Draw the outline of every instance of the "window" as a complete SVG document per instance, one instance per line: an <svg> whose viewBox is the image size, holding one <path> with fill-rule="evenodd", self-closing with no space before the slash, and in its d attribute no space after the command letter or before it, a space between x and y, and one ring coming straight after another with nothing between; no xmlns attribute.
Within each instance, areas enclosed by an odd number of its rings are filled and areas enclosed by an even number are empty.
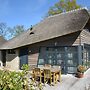
<svg viewBox="0 0 90 90"><path fill-rule="evenodd" d="M71 65L73 65L73 60L68 60L68 64Z"/></svg>
<svg viewBox="0 0 90 90"><path fill-rule="evenodd" d="M8 54L16 54L15 50L10 50L12 49L8 50Z"/></svg>
<svg viewBox="0 0 90 90"><path fill-rule="evenodd" d="M88 29L84 29L89 32L90 32L90 30Z"/></svg>
<svg viewBox="0 0 90 90"><path fill-rule="evenodd" d="M39 63L38 61L39 64L44 64L44 59L39 59Z"/></svg>
<svg viewBox="0 0 90 90"><path fill-rule="evenodd" d="M77 68L75 67L68 67L67 69L68 73L73 73L77 71Z"/></svg>
<svg viewBox="0 0 90 90"><path fill-rule="evenodd" d="M39 58L38 65L51 64L53 66L57 66L55 65L61 66L62 70L62 72L66 73L69 72L70 72L70 73L75 71L78 64L78 47L76 46L70 46L72 47L68 46L67 47L65 46L59 46L61 47L58 46L56 47L41 47L40 50Z"/></svg>
<svg viewBox="0 0 90 90"><path fill-rule="evenodd" d="M73 58L73 54L72 53L68 53L68 58Z"/></svg>

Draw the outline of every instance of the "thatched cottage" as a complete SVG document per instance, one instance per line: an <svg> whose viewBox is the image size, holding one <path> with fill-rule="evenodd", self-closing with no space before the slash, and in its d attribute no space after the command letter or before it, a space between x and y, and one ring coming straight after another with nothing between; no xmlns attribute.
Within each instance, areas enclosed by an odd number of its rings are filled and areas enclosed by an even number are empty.
<svg viewBox="0 0 90 90"><path fill-rule="evenodd" d="M48 17L33 27L29 30L10 40L0 46L0 50L3 52L2 55L3 56L1 59L2 63L4 60L4 66L6 65L7 67L17 70L22 68L20 67L24 64L28 64L31 67L39 66L43 66L45 64L50 64L53 66L57 65L62 67L62 71L65 73L72 73L76 72L76 68L79 64L83 64L85 62L90 60L90 14L89 14L87 9L78 9L76 10L75 10L60 14Z"/></svg>

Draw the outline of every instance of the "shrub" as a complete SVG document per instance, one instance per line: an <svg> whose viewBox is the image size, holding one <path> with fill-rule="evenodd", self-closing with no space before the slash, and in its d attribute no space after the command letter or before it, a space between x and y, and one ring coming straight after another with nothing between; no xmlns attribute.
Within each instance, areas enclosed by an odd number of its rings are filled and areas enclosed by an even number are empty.
<svg viewBox="0 0 90 90"><path fill-rule="evenodd" d="M42 90L42 85L43 84L37 83L36 82L32 80L33 82L34 83L30 82L27 82L31 80L28 80L28 73L29 75L28 69L28 65L23 65L22 67L23 71L22 72L18 72L6 70L0 70L0 90ZM38 89L34 89L31 87L34 87Z"/></svg>
<svg viewBox="0 0 90 90"><path fill-rule="evenodd" d="M23 76L23 74L19 72L13 72L5 70L1 71L0 69L0 90L23 90L24 82L24 80L22 76Z"/></svg>
<svg viewBox="0 0 90 90"><path fill-rule="evenodd" d="M85 66L80 65L77 67L77 71L81 73L84 73L85 69L86 71Z"/></svg>

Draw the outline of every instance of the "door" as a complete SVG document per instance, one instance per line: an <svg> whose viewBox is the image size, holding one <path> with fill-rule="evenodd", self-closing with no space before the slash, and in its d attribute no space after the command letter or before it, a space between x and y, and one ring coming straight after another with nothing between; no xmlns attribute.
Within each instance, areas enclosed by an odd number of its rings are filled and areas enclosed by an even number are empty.
<svg viewBox="0 0 90 90"><path fill-rule="evenodd" d="M26 46L25 48L21 48L20 51L20 70L23 64L28 64L28 48Z"/></svg>
<svg viewBox="0 0 90 90"><path fill-rule="evenodd" d="M5 65L6 67L6 50L2 50L1 53L1 59L4 67Z"/></svg>

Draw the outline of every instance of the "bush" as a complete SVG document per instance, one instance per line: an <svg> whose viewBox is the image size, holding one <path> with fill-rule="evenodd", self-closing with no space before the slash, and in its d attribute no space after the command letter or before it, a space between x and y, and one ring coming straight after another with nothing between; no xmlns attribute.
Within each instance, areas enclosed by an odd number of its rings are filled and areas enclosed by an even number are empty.
<svg viewBox="0 0 90 90"><path fill-rule="evenodd" d="M0 90L24 90L22 89L27 90L28 90L28 87L27 78L25 77L27 73L26 74L27 68L25 68L26 65L22 66L24 67L23 70L22 72L18 72L6 70L0 70Z"/></svg>
<svg viewBox="0 0 90 90"><path fill-rule="evenodd" d="M39 83L34 82L36 81L31 80L32 81L29 83L28 81L31 81L27 79L29 78L28 77L28 73L29 75L28 70L28 65L23 65L22 68L23 71L22 72L18 72L6 70L0 70L0 90L42 90L42 85ZM34 89L31 87L34 87L38 89Z"/></svg>
<svg viewBox="0 0 90 90"><path fill-rule="evenodd" d="M0 70L0 90L23 90L23 89L25 85L24 86L25 79L23 77L24 75L20 72L13 72L5 70L1 71L3 70Z"/></svg>
<svg viewBox="0 0 90 90"><path fill-rule="evenodd" d="M86 69L85 70L85 66L80 65L77 67L77 71L81 73L84 73Z"/></svg>

